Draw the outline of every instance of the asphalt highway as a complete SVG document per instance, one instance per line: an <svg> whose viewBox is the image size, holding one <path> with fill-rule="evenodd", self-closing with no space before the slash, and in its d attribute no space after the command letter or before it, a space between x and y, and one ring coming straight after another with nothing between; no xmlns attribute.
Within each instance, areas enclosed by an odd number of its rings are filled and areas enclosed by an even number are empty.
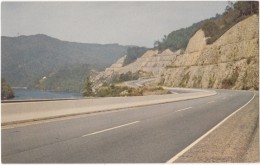
<svg viewBox="0 0 260 165"><path fill-rule="evenodd" d="M148 83L150 83L155 81L159 78L153 78L149 79L142 79L138 80L126 81L125 84L126 85L130 87L137 88L143 86L143 84Z"/></svg>
<svg viewBox="0 0 260 165"><path fill-rule="evenodd" d="M5 163L165 163L178 153L220 122L229 115L244 105L253 97L253 93L246 91L217 90L217 95L201 98L162 104L132 108L128 108L116 111L102 113L98 113L77 118L56 121L7 129L2 129L2 162Z"/></svg>

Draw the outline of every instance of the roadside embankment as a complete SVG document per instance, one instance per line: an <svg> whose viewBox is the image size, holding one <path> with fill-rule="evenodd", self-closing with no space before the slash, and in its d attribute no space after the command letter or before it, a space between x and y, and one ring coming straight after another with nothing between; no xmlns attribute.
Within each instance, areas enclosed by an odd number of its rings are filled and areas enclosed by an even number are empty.
<svg viewBox="0 0 260 165"><path fill-rule="evenodd" d="M216 94L216 92L212 90L205 90L199 92L178 94L178 95L173 94L163 95L138 96L134 97L115 97L101 98L89 99L71 100L34 102L26 102L6 103L2 103L2 112L1 110L2 117L1 124L6 125L26 122L56 118L70 116L92 113L110 111L118 109L133 107L164 103L185 100L198 98L203 97L211 96Z"/></svg>
<svg viewBox="0 0 260 165"><path fill-rule="evenodd" d="M259 101L259 93L257 92L255 97L250 103L228 119L207 136L200 141L174 161L174 163L210 163L215 162L219 163L228 162L236 163L241 162L259 162Z"/></svg>

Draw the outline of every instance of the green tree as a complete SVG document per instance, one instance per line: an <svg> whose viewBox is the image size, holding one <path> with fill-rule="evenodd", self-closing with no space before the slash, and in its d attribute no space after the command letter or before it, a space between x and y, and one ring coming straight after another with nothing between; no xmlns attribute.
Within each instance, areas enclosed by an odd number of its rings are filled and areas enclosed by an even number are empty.
<svg viewBox="0 0 260 165"><path fill-rule="evenodd" d="M93 96L92 82L91 82L89 77L87 77L84 83L84 87L83 96Z"/></svg>
<svg viewBox="0 0 260 165"><path fill-rule="evenodd" d="M154 43L154 48L159 49L161 49L161 42L158 40L157 39Z"/></svg>
<svg viewBox="0 0 260 165"><path fill-rule="evenodd" d="M257 1L239 1L234 4L234 8L240 12L240 16L249 15L256 13L258 13L259 6L259 2Z"/></svg>
<svg viewBox="0 0 260 165"><path fill-rule="evenodd" d="M14 93L10 86L5 79L2 78L1 81L1 99L3 100L7 99L14 98Z"/></svg>
<svg viewBox="0 0 260 165"><path fill-rule="evenodd" d="M203 27L201 27L204 32L206 37L211 37L218 34L220 30L220 29L216 23L213 21L211 20L206 22L201 26Z"/></svg>

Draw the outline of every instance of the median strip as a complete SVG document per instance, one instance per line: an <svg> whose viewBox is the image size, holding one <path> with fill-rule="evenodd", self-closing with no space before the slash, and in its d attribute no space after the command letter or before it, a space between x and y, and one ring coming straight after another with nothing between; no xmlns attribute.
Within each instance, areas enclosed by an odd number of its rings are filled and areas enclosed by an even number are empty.
<svg viewBox="0 0 260 165"><path fill-rule="evenodd" d="M88 134L81 136L84 137L85 137L97 134L112 130L123 127L138 123L141 121L136 121L134 122L129 123L114 127L103 130Z"/></svg>

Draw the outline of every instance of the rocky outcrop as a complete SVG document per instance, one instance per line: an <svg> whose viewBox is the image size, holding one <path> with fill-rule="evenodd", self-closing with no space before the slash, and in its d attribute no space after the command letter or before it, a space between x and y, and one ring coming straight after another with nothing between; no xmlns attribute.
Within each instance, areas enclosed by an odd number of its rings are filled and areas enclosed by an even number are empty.
<svg viewBox="0 0 260 165"><path fill-rule="evenodd" d="M124 55L124 56L118 59L116 63L112 64L108 69L107 67L105 71L110 72L108 71L113 71L111 72L120 70L120 68L124 66L124 62L126 58L126 55Z"/></svg>
<svg viewBox="0 0 260 165"><path fill-rule="evenodd" d="M184 53L181 53L181 51L173 52L168 49L160 53L156 50L149 50L134 62L123 67L125 57L119 59L117 63L111 66L94 78L94 82L101 82L110 79L117 74L123 74L129 72L135 73L140 71L150 73L154 76L160 77L160 84L167 86L183 87L204 88L217 88L240 89L258 89L258 85L259 69L258 65L259 57L259 51L258 42L259 38L258 25L258 16L254 15L240 22L234 26L225 33L216 41L212 45L207 45L205 36L202 30L197 31L190 40Z"/></svg>
<svg viewBox="0 0 260 165"><path fill-rule="evenodd" d="M94 85L94 87L98 87L98 86L102 85L102 82L107 81L112 78L114 74L117 74L124 65L124 62L126 58L126 55L124 55L124 56L118 59L116 63L113 64L109 67L104 70L106 71L103 71L98 74L94 77L91 77L91 81L95 82Z"/></svg>
<svg viewBox="0 0 260 165"><path fill-rule="evenodd" d="M155 76L159 75L162 69L171 64L176 58L178 54L178 52L173 52L168 49L159 54L157 50L149 50L145 53L139 58L134 62L120 69L120 72L123 73L130 71L134 73L138 71L142 71L146 72L151 73Z"/></svg>
<svg viewBox="0 0 260 165"><path fill-rule="evenodd" d="M258 16L254 15L238 23L221 36L217 41L210 45L205 45L205 39L201 30L196 33L190 41L185 54L178 56L175 61L161 72L161 83L167 86L195 87L198 88L221 88L244 89L258 89L258 85L259 69L258 64L259 58L258 35Z"/></svg>
<svg viewBox="0 0 260 165"><path fill-rule="evenodd" d="M124 65L125 56L117 61L116 63L112 65L104 71L99 73L96 77L92 78L95 83L95 84L99 84L103 81L108 81L110 80L116 75L124 74L128 72L136 73L137 72L147 73L151 75L152 76L159 76L161 72L164 68L172 63L180 53L180 51L173 52L168 49L159 54L157 50L149 50L146 52L139 58L136 61L125 66Z"/></svg>
<svg viewBox="0 0 260 165"><path fill-rule="evenodd" d="M204 32L201 29L197 31L189 41L189 42L185 51L186 53L190 53L199 51L203 50L206 45L206 40Z"/></svg>

